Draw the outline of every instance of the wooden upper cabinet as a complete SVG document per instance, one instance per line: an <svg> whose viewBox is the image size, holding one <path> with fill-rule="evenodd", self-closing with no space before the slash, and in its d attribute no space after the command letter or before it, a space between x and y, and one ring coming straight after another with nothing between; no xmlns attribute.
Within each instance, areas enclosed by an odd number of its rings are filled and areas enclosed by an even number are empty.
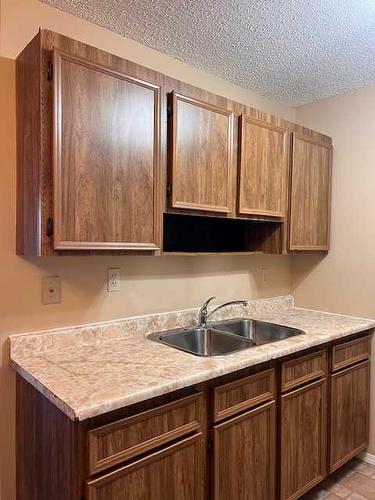
<svg viewBox="0 0 375 500"><path fill-rule="evenodd" d="M332 145L300 134L293 133L292 146L292 161L290 207L290 223L289 250L329 250L330 215L331 180L332 158Z"/></svg>
<svg viewBox="0 0 375 500"><path fill-rule="evenodd" d="M159 163L159 112L160 90L158 86L55 49L54 54L54 145L53 149L54 245L55 250L76 249L137 249L154 250L158 248L157 221L157 186Z"/></svg>
<svg viewBox="0 0 375 500"><path fill-rule="evenodd" d="M173 92L171 96L172 104L172 110L169 141L170 145L170 181L172 190L170 203L173 208L177 208L224 213L232 212L232 164L233 116L231 111L200 101Z"/></svg>
<svg viewBox="0 0 375 500"><path fill-rule="evenodd" d="M160 187L161 151L160 147L162 75L101 50L42 28L16 59L17 96L17 254L32 256L58 255L66 251L142 251L157 252L160 246L161 234Z"/></svg>
<svg viewBox="0 0 375 500"><path fill-rule="evenodd" d="M284 217L286 213L286 204L288 173L288 130L241 114L239 122L239 136L240 140L239 155L239 173L238 210L239 215L258 215Z"/></svg>
<svg viewBox="0 0 375 500"><path fill-rule="evenodd" d="M216 242L208 244L200 238L206 221L200 218L197 234L198 248L218 253L251 250L278 253L296 250L328 250L331 165L332 148L328 138L267 114L251 115L257 112L246 106L188 85L109 53L42 28L19 55L16 63L17 109L17 254L28 256L58 255L65 252L116 251L159 253L161 242L170 242L174 229L166 225L162 227L161 180L167 184L167 201L163 196L163 207L174 213L220 216L221 221L226 218L273 217L272 221L255 225L248 221L226 226L224 230L234 236L231 244ZM291 181L289 184L289 133L294 130ZM240 133L238 148L234 140L238 129Z"/></svg>

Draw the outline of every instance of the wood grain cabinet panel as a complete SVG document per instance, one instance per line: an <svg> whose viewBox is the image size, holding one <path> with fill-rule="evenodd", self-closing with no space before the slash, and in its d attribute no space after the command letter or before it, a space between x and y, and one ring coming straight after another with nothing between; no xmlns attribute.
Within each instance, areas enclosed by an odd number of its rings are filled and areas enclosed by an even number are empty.
<svg viewBox="0 0 375 500"><path fill-rule="evenodd" d="M157 195L159 160L159 111L160 89L157 85L124 74L55 49L54 54L54 180L54 249L59 250L73 249L77 250L108 249L137 249L154 250L158 248L157 221Z"/></svg>
<svg viewBox="0 0 375 500"><path fill-rule="evenodd" d="M231 111L172 92L172 106L170 148L170 181L172 190L171 199L171 207L178 208L226 213L230 212L232 208L232 182L233 116Z"/></svg>
<svg viewBox="0 0 375 500"><path fill-rule="evenodd" d="M252 410L218 425L214 426L214 500L275 500L276 439L275 429L276 423L275 402L271 402Z"/></svg>
<svg viewBox="0 0 375 500"><path fill-rule="evenodd" d="M364 337L347 342L337 345L332 348L331 365L331 370L334 371L344 368L356 363L369 359L371 350L371 335Z"/></svg>
<svg viewBox="0 0 375 500"><path fill-rule="evenodd" d="M298 386L326 376L328 371L327 354L326 349L287 361L282 363L281 387L283 392Z"/></svg>
<svg viewBox="0 0 375 500"><path fill-rule="evenodd" d="M292 141L292 160L290 206L290 223L289 250L329 250L330 214L331 180L332 158L332 145L293 132Z"/></svg>
<svg viewBox="0 0 375 500"><path fill-rule="evenodd" d="M370 371L370 363L367 361L331 375L331 385L330 438L330 472L334 471L362 450L366 448L368 443L369 421Z"/></svg>
<svg viewBox="0 0 375 500"><path fill-rule="evenodd" d="M275 369L270 369L220 386L214 389L214 421L218 421L260 404L273 400L276 396Z"/></svg>
<svg viewBox="0 0 375 500"><path fill-rule="evenodd" d="M88 432L89 466L90 475L98 472L153 449L201 428L202 424L202 394L197 394L127 418L118 421L98 428L93 429Z"/></svg>
<svg viewBox="0 0 375 500"><path fill-rule="evenodd" d="M239 135L240 139L239 158L239 186L238 213L242 215L259 215L283 217L286 213L286 194L288 178L288 130L241 114L239 122Z"/></svg>
<svg viewBox="0 0 375 500"><path fill-rule="evenodd" d="M202 451L202 435L198 434L179 442L108 474L87 482L87 500L203 500L203 483L202 478L203 470Z"/></svg>
<svg viewBox="0 0 375 500"><path fill-rule="evenodd" d="M321 380L281 396L281 445L280 456L281 500L297 499L324 478L326 474L326 434L327 430L326 411L326 380Z"/></svg>

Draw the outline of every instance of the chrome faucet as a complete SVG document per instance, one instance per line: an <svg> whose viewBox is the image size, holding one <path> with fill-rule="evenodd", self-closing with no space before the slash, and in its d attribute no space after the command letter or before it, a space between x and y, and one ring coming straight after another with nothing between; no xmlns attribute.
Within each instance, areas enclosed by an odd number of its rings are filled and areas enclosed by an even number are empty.
<svg viewBox="0 0 375 500"><path fill-rule="evenodd" d="M216 312L224 307L232 305L241 305L246 306L249 302L245 300L236 300L227 302L222 304L218 306L210 312L208 312L208 306L211 301L217 297L213 296L204 302L199 311L198 316L198 326L203 327L205 327L207 322L208 318Z"/></svg>

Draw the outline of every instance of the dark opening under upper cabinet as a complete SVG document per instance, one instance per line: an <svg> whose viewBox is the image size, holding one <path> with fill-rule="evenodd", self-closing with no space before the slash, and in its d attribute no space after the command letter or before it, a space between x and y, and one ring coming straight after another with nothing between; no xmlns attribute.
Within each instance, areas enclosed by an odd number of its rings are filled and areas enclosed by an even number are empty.
<svg viewBox="0 0 375 500"><path fill-rule="evenodd" d="M300 134L293 133L292 142L292 160L290 206L290 223L289 250L329 250L330 215L331 179L332 157L332 145Z"/></svg>
<svg viewBox="0 0 375 500"><path fill-rule="evenodd" d="M288 130L241 114L239 121L239 137L240 141L239 156L239 178L238 213L242 215L259 215L283 217L286 213L288 173Z"/></svg>
<svg viewBox="0 0 375 500"><path fill-rule="evenodd" d="M233 115L231 111L173 92L171 97L172 101L172 112L170 126L170 159L171 207L176 208L225 213L229 213L232 209L232 153L233 131Z"/></svg>
<svg viewBox="0 0 375 500"><path fill-rule="evenodd" d="M76 250L136 250L157 251L160 246L160 122L161 78L158 74L100 50L49 31L42 30L17 58L18 219L17 236L17 252L26 255L50 255L57 251Z"/></svg>

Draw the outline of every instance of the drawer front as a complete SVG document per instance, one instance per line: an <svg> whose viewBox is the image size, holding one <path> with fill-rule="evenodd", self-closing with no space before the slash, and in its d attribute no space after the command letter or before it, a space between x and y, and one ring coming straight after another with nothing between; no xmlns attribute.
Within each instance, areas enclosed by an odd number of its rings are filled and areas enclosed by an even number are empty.
<svg viewBox="0 0 375 500"><path fill-rule="evenodd" d="M88 431L89 467L90 475L106 469L129 459L137 456L201 428L203 395L199 393L145 412L93 430Z"/></svg>
<svg viewBox="0 0 375 500"><path fill-rule="evenodd" d="M282 363L282 375L281 390L284 392L298 386L326 376L327 374L327 354L326 349Z"/></svg>
<svg viewBox="0 0 375 500"><path fill-rule="evenodd" d="M337 345L332 348L331 365L331 370L334 371L347 367L358 362L363 361L369 359L370 355L371 345L371 335Z"/></svg>
<svg viewBox="0 0 375 500"><path fill-rule="evenodd" d="M189 500L204 500L204 487L203 476L204 466L202 433L199 433L147 455L143 458L122 467L112 472L102 475L95 479L86 482L86 500L120 500L141 499L164 500L168 499Z"/></svg>
<svg viewBox="0 0 375 500"><path fill-rule="evenodd" d="M233 415L243 410L251 408L261 403L268 402L275 398L275 369L270 369L230 383L215 388L214 393L214 421L216 422L225 418Z"/></svg>

